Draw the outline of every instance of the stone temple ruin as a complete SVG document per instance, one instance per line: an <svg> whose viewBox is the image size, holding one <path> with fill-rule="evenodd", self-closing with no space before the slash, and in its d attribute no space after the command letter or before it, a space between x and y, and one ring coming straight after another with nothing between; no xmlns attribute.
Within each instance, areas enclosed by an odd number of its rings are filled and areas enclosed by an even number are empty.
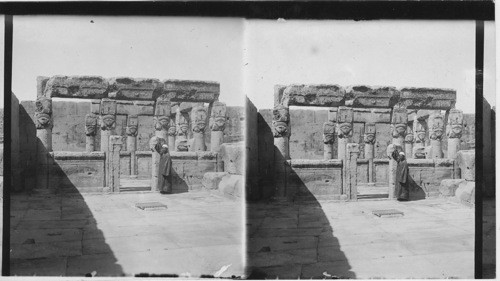
<svg viewBox="0 0 500 281"><path fill-rule="evenodd" d="M156 143L161 142L169 145L173 163L174 176L173 181L174 193L203 188L204 181L211 190L218 187L208 180L202 180L206 174L209 179L212 173L221 173L225 176L243 177L226 165L235 165L234 155L240 155L242 136L241 132L242 108L230 107L219 101L220 86L217 82L123 78L106 79L98 76L56 76L51 77L37 77L37 102L22 102L20 108L20 136L27 136L20 140L20 167L22 182L19 186L26 190L69 192L73 191L88 192L157 191L157 169L159 154L152 149ZM230 191L232 196L240 196L242 179ZM56 98L86 99L87 102L54 101ZM34 130L30 130L30 122L34 123Z"/></svg>
<svg viewBox="0 0 500 281"><path fill-rule="evenodd" d="M361 86L343 87L336 85L276 85L273 110L260 110L261 119L257 124L259 132L258 149L258 165L260 190L254 190L253 198L277 197L290 199L300 195L325 196L335 199L354 200L365 198L393 198L396 162L388 157L395 148L406 153L411 176L422 189L412 197L439 196L441 183L445 179L474 181L474 124L473 115L466 116L459 110L455 109L456 91L448 89L379 87ZM328 109L318 111L290 109L292 107L312 107Z"/></svg>

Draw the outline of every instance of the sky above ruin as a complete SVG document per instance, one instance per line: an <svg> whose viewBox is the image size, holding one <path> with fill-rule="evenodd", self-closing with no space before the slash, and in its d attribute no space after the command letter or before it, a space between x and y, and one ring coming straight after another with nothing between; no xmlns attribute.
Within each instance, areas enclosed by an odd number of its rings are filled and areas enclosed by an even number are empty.
<svg viewBox="0 0 500 281"><path fill-rule="evenodd" d="M36 77L58 75L97 75L105 77L125 76L143 78L203 80L218 81L221 85L220 100L230 105L243 105L243 97L245 93L258 108L272 108L274 84L338 84L344 86L362 84L376 86L453 88L457 90L457 107L467 113L474 113L475 26L473 21L330 21L301 20L285 21L169 17L102 17L80 16L14 16L13 73L12 88L19 100L34 100L36 96ZM487 22L485 44L485 96L491 105L495 105L495 63L494 26Z"/></svg>
<svg viewBox="0 0 500 281"><path fill-rule="evenodd" d="M108 78L122 76L142 78L202 80L219 82L221 90L219 99L230 106L243 106L244 102L242 87L243 23L242 19L234 19L136 17L46 16L18 16L14 18L13 91L20 100L36 100L36 76L71 75L96 75Z"/></svg>
<svg viewBox="0 0 500 281"><path fill-rule="evenodd" d="M245 79L245 90L257 108L273 108L273 85L278 84L337 84L342 86L355 85L410 87L428 87L449 88L457 90L457 102L456 107L468 113L475 113L475 25L474 21L330 21L274 21L261 20L247 22L245 35L246 49L245 65L247 69ZM494 63L494 28L490 25L485 29L488 34L486 42L485 83L485 97L494 105L495 80Z"/></svg>

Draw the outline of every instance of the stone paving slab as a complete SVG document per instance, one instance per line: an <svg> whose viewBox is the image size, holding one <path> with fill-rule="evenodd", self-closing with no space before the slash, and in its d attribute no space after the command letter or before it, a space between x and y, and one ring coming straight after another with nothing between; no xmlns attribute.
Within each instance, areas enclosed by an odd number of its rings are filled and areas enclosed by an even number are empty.
<svg viewBox="0 0 500 281"><path fill-rule="evenodd" d="M403 202L392 200L346 202L337 202L329 200L322 200L274 205L274 203L250 203L247 209L250 220L246 223L250 230L248 263L252 274L260 275L260 278L323 278L334 277L370 279L375 278L472 278L474 274L474 209L442 198ZM405 213L403 217L380 218L373 215L373 210L396 209ZM301 241L296 249L289 245L282 245L284 241L294 240Z"/></svg>
<svg viewBox="0 0 500 281"><path fill-rule="evenodd" d="M242 206L240 202L202 191L167 196L153 193L87 194L74 194L23 196L13 196L11 205L14 207L18 221L17 225L12 225L12 236L17 235L12 245L11 273L19 275L49 275L82 276L93 271L97 271L97 276L132 276L139 273L178 274L188 272L194 276L201 274L213 274L224 265L232 264L222 276L243 275L243 233ZM143 211L134 207L137 202L160 202L168 206L168 210L156 211ZM31 207L38 209L33 211Z"/></svg>

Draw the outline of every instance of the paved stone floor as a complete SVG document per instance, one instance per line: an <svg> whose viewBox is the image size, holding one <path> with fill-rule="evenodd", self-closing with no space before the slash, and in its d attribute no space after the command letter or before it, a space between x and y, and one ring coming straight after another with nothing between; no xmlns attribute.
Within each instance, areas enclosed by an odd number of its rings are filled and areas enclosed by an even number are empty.
<svg viewBox="0 0 500 281"><path fill-rule="evenodd" d="M97 276L133 276L140 273L157 274L179 274L188 273L192 276L207 274L213 275L223 267L230 265L220 276L244 275L242 202L202 191L165 195L149 193L66 195L11 195L11 275L23 275L82 276L95 270ZM145 211L135 208L135 203L158 201L168 206L168 210Z"/></svg>
<svg viewBox="0 0 500 281"><path fill-rule="evenodd" d="M360 278L364 279L375 278L474 278L474 209L446 199L437 198L408 202L401 202L384 200L376 201L343 202L325 201L287 203L255 203L247 206L248 217L247 226L249 232L248 251L249 274L251 278L285 278L289 279L327 277ZM404 216L394 217L375 217L371 211L382 209L395 209L404 212Z"/></svg>

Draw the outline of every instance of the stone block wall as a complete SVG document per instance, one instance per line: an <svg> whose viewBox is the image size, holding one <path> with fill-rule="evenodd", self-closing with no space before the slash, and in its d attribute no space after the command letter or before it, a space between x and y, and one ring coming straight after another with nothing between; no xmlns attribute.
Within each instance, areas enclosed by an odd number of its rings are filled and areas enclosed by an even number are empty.
<svg viewBox="0 0 500 281"><path fill-rule="evenodd" d="M256 193L252 191L254 188L258 188L258 169L259 165L258 158L258 141L259 137L258 132L258 121L257 116L258 112L254 104L246 97L246 110L245 114L246 118L245 147L246 159L246 179L245 183L246 189L245 189L247 198L252 199L251 196Z"/></svg>
<svg viewBox="0 0 500 281"><path fill-rule="evenodd" d="M68 151L81 152L85 151L85 115L91 112L91 101L85 102L61 101L54 100L52 104L53 110L52 147L53 151ZM227 108L228 121L224 133L224 142L234 142L243 140L244 107L233 106ZM21 129L27 139L20 145L23 149L33 145L36 140L36 130L34 126L35 101L22 101L20 108L20 124L29 125L25 130ZM149 151L149 140L154 136L153 119L153 114L152 110L144 110L143 116L139 112L138 122L137 151ZM123 142L122 151L125 151L127 147L126 128L127 111L123 108L123 112L118 110L116 118L116 126L110 134L123 136ZM95 138L96 151L100 150L100 129L98 125L97 132ZM205 144L210 148L210 127L207 126L205 137ZM28 139L34 136L34 140Z"/></svg>

